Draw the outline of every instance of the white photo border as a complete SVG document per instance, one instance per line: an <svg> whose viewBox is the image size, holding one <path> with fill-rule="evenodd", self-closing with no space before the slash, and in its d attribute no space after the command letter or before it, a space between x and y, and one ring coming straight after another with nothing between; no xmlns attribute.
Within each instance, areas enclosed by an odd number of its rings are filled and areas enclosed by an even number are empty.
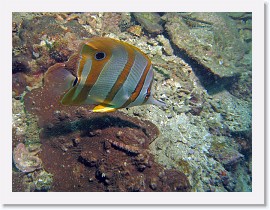
<svg viewBox="0 0 270 210"><path fill-rule="evenodd" d="M264 1L260 0L192 0L186 1L168 0L164 1L160 0L151 1L139 0L114 0L116 1L107 0L89 1L91 0L62 1L48 0L44 1L26 0L4 0L1 15L1 32L0 34L3 46L1 46L2 70L1 92L3 108L1 110L1 141L1 179L2 203L7 204L265 204L265 194L264 183L265 185L264 158L264 95ZM12 12L88 12L92 11L109 12L152 12L156 11L161 12L252 12L252 95L253 99L252 110L252 185L252 192L220 192L216 193L194 192L185 193L181 192L177 193L165 192L149 193L145 192L141 193L97 192L40 192L36 193L24 192L12 192L12 151L11 147L12 137L12 117L11 87L12 79L11 73L12 57L12 38L11 34L12 18Z"/></svg>

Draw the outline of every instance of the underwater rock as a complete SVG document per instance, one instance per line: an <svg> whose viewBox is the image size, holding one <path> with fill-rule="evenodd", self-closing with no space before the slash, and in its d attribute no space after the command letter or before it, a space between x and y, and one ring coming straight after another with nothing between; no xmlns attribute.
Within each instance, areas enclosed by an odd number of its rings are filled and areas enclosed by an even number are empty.
<svg viewBox="0 0 270 210"><path fill-rule="evenodd" d="M210 125L210 128L220 127L224 132L229 134L228 131L233 133L235 132L239 132L251 130L252 126L252 120L251 103L247 101L242 100L236 97L235 97L228 92L226 90L214 95L215 100L209 100L210 104L215 111L217 115L219 112L222 119L222 127L218 126L218 124L214 125ZM207 121L210 122L210 119Z"/></svg>
<svg viewBox="0 0 270 210"><path fill-rule="evenodd" d="M44 168L55 176L51 191L118 191L122 192L133 191L190 191L191 187L186 177L183 173L164 169L163 167L155 162L154 157L148 150L148 144L157 136L158 130L154 125L147 121L143 122L133 118L124 115L119 112L118 113L102 114L95 114L79 120L75 116L70 117L76 122L69 122L66 119L63 123L74 128L68 133L63 132L59 133L53 131L58 130L70 130L61 128L61 124L56 124L53 129L48 128L44 128L41 137L43 151L40 156L44 164ZM63 152L63 147L68 147L65 145L70 145L67 152ZM96 133L98 130L98 135L87 135L89 132ZM76 144L72 144L74 139L80 139ZM134 152L134 147L139 148L139 152ZM159 174L165 173L166 175L160 177ZM174 177L173 184L170 177ZM77 125L77 129L73 126Z"/></svg>
<svg viewBox="0 0 270 210"><path fill-rule="evenodd" d="M120 26L119 28L122 18L121 13L116 13L112 12L110 13L104 13L103 17L102 18L102 24L101 31L104 33L110 33L119 34L120 32Z"/></svg>
<svg viewBox="0 0 270 210"><path fill-rule="evenodd" d="M139 37L140 37L142 33L142 29L141 26L137 25L134 25L130 27L127 29L128 32Z"/></svg>
<svg viewBox="0 0 270 210"><path fill-rule="evenodd" d="M243 105L228 93L228 97L221 96L220 104L213 106L208 101L217 98L198 83L198 77L192 65L194 60L182 60L179 48L172 42L167 32L158 37L138 36L126 31L135 24L133 15L129 13L121 14L122 18L121 23L114 22L115 26L119 27L122 33L118 33L118 28L114 31L118 34L109 34L113 29L106 31L105 25L110 23L108 16L103 13L62 13L54 15L57 24L63 28L65 32L59 36L42 36L38 43L33 44L33 52L21 57L25 52L24 44L18 35L20 31L21 23L13 24L13 54L19 61L27 60L19 71L26 72L30 78L34 76L30 73L40 69L44 72L54 63L58 61L64 62L76 48L74 44L78 39L76 34L69 31L63 24L70 21L78 21L91 35L106 36L122 39L135 45L151 56L153 62L156 75L153 86L156 90L155 96L166 102L166 107L141 106L121 110L132 116L143 120L147 119L159 127L161 134L154 142L150 143L148 137L137 139L136 135L144 135L152 129L152 125L138 128L126 123L132 121L133 117L124 122L125 116L120 113L120 118L113 113L96 115L89 112L89 106L75 107L64 107L52 102L54 98L47 88L43 87L45 93L37 89L30 92L23 96L13 98L13 106L22 98L26 106L26 114L30 113L39 116L39 128L35 125L37 133L41 132L40 138L43 144L42 150L48 148L49 154L42 153L44 159L48 158L45 165L56 178L52 187L38 187L41 191L46 189L52 191L122 191L172 191L172 189L190 189L187 181L177 181L187 176L194 191L236 191L232 184L237 180L229 174L235 173L231 171L221 179L217 176L225 168L212 154L209 148L215 136L231 136L231 132L236 132L249 129L248 125L251 118L245 113L251 113L251 107ZM13 112L14 118L19 117L13 128L13 132L19 135L13 135L13 148L22 140L27 146L33 138L31 133L21 125L17 126L23 116L16 116L25 113L23 105L18 111ZM252 162L250 157L247 164L247 160L251 152L251 142L243 137L232 136L241 147L234 150L245 155L244 161L238 162L232 168L241 168L249 163L249 171L243 175L251 177ZM200 32L211 29L207 24L194 19L188 14L184 21L192 33L201 40ZM244 26L237 17L239 28L244 27L240 39L251 44L251 25L249 20ZM236 95L241 82L241 74L234 88L227 88L232 94ZM176 169L186 174L170 172L171 176L164 172L164 167ZM216 87L224 85L222 80L210 80L210 84L216 82ZM25 174L16 170L15 174L26 177L41 170ZM160 162L159 174L147 174L156 172L156 161ZM29 191L35 191L35 186L30 176L29 181L32 187ZM33 125L32 121L24 120L26 127ZM214 75L212 71L208 69L202 73ZM155 153L154 158L148 150L148 146ZM18 186L14 186L21 191L28 191ZM25 91L29 91L34 87L30 85ZM103 19L107 17L107 23L103 24ZM107 160L113 158L111 166ZM206 59L211 55L210 50L207 54ZM21 177L13 177L20 182ZM52 90L58 89L52 84ZM174 49L170 51L169 44ZM158 47L160 52L155 54ZM106 135L109 131L114 133ZM181 12L181 17L186 16ZM196 90L201 90L195 95ZM126 132L127 128L132 129Z"/></svg>
<svg viewBox="0 0 270 210"><path fill-rule="evenodd" d="M237 163L243 159L244 157L244 155L243 155L237 151L232 149L230 150L228 150L221 153L217 156L216 157L218 160L219 161L226 167L231 166Z"/></svg>
<svg viewBox="0 0 270 210"><path fill-rule="evenodd" d="M30 71L31 69L29 65L28 66L28 62L30 62L30 60L31 56L26 54L25 56L25 54L21 55L21 53L22 52L17 52L20 53L20 55L19 56L15 56L15 54L12 60L12 72L13 74L21 72L26 73ZM14 49L13 48L13 53L15 53L14 51L18 50L19 49Z"/></svg>
<svg viewBox="0 0 270 210"><path fill-rule="evenodd" d="M252 153L252 130L244 130L246 131L234 132L230 135L233 137L234 137L239 146L239 152L240 152L246 156L244 157L250 157L251 159Z"/></svg>
<svg viewBox="0 0 270 210"><path fill-rule="evenodd" d="M56 18L53 16L42 16L40 17L36 17L30 20L25 19L21 24L21 27L19 33L22 40L27 43L38 43L40 42L40 38L42 35L46 35L49 37L53 37L55 38L59 36L64 36L66 32L71 32L76 34L79 40L80 38L89 36L88 32L76 21L75 20L69 21L63 24L64 28L58 23L56 22Z"/></svg>
<svg viewBox="0 0 270 210"><path fill-rule="evenodd" d="M163 32L163 28L160 23L162 21L160 16L156 13L153 13L144 12L140 13L132 13L135 18L142 26L148 33L153 34L159 34Z"/></svg>
<svg viewBox="0 0 270 210"><path fill-rule="evenodd" d="M190 188L188 180L182 175L184 174L176 170L169 170L165 171L165 172L167 180L167 183L169 187L170 190L171 188L171 191L176 191L185 192L189 191ZM181 180L178 179L180 178Z"/></svg>
<svg viewBox="0 0 270 210"><path fill-rule="evenodd" d="M215 141L211 143L213 144L209 150L209 154L215 158L218 161L224 165L224 167L228 169L228 170L237 163L239 163L244 157L244 155L240 153L235 149L231 146L226 144L228 143L224 142L219 142Z"/></svg>
<svg viewBox="0 0 270 210"><path fill-rule="evenodd" d="M53 178L52 174L49 173L42 169L41 170L37 170L26 174L24 173L12 171L12 192L46 192L50 190Z"/></svg>
<svg viewBox="0 0 270 210"><path fill-rule="evenodd" d="M41 57L37 60L40 61L46 57L46 59L49 66L53 63L48 62L49 60L50 62L49 57L45 56L45 55L47 51L43 50L39 52L36 50L34 45L40 43L44 38L46 41L46 46L48 52L52 46L51 44L52 40L56 40L64 34L65 34L65 30L64 29L60 27L60 25L56 23L55 18L51 16L44 16L42 17L35 17L31 19L24 19L22 22L18 31L22 46L25 46L26 50L24 54L20 55L28 58L28 60L32 59L32 58L35 54L39 53L39 57ZM44 64L44 70L46 67L46 63L44 62L39 62L40 66L42 69ZM27 67L33 71L29 65L29 63ZM47 26L49 25L50 27ZM34 51L34 55L33 54Z"/></svg>
<svg viewBox="0 0 270 210"><path fill-rule="evenodd" d="M252 101L252 71L248 71L248 72L242 74L237 78L237 82L231 83L233 84L226 88L230 93L240 99L250 102Z"/></svg>
<svg viewBox="0 0 270 210"><path fill-rule="evenodd" d="M14 74L12 74L12 89L15 93L15 96L18 96L23 93L25 89L28 84L26 76L24 73L19 73L21 72Z"/></svg>
<svg viewBox="0 0 270 210"><path fill-rule="evenodd" d="M14 39L13 48L13 64L12 68L14 73L19 72L26 72L30 73L47 70L49 66L50 66L57 62L65 62L72 52L71 43L74 43L74 38L70 36L66 36L66 34L74 34L76 38L75 42L80 39L84 37L90 37L89 33L85 29L77 20L73 20L62 22L60 23L55 16L51 15L38 16L38 15L31 18L24 19L20 22L16 23L18 26L16 30L13 35L13 41ZM16 17L15 13L12 17Z"/></svg>
<svg viewBox="0 0 270 210"><path fill-rule="evenodd" d="M20 171L28 173L29 172L31 172L41 168L41 164L42 164L41 160L36 155L35 157L36 151L34 154L30 152L26 149L24 144L23 143L19 143L16 147L13 152L13 160L15 164L15 165Z"/></svg>
<svg viewBox="0 0 270 210"><path fill-rule="evenodd" d="M221 13L192 13L182 14L170 13L162 17L166 22L165 27L172 41L175 45L181 51L202 65L211 72L220 77L230 77L246 71L246 68L238 65L244 57L248 47L240 40L238 31L233 22L230 18Z"/></svg>
<svg viewBox="0 0 270 210"><path fill-rule="evenodd" d="M227 13L229 17L231 17L233 19L245 19L250 18L251 20L252 16L252 13L248 12L230 12L228 13Z"/></svg>
<svg viewBox="0 0 270 210"><path fill-rule="evenodd" d="M16 172L12 170L12 192L25 192L26 190L25 191L25 186L23 180L23 179L25 175L26 174Z"/></svg>
<svg viewBox="0 0 270 210"><path fill-rule="evenodd" d="M158 136L158 130L152 123L125 116L119 112L107 114L96 114L90 113L86 116L82 118L77 118L74 111L69 118L58 123L52 120L53 126L48 128L44 127L41 135L42 149L40 156L47 171L53 174L54 179L51 191L154 191L189 191L191 188L185 175L180 172L177 173L165 170L163 167L155 162L154 157L148 150L148 145ZM175 186L168 187L167 181L172 180L166 177L172 175L175 179ZM160 178L157 174L166 172L166 176ZM155 184L148 181L153 179L157 180ZM88 136L90 132L97 135ZM73 139L77 139L75 145Z"/></svg>
<svg viewBox="0 0 270 210"><path fill-rule="evenodd" d="M52 174L49 173L44 170L40 170L42 171L34 172L32 175L33 182L34 184L34 188L33 190L37 192L37 191L40 192L40 191L45 192L49 191L51 187L53 181L53 177Z"/></svg>
<svg viewBox="0 0 270 210"><path fill-rule="evenodd" d="M18 98L19 100L14 99L17 98L15 94L15 98L12 98L12 151L20 142L21 144L22 140L26 138L26 133L28 120L26 115L24 111L24 106L22 102L20 101L21 97L19 96Z"/></svg>
<svg viewBox="0 0 270 210"><path fill-rule="evenodd" d="M163 46L163 48L166 54L170 56L174 54L173 51L173 50L170 44L170 41L162 35L158 35L157 38L157 39Z"/></svg>
<svg viewBox="0 0 270 210"><path fill-rule="evenodd" d="M87 106L65 106L60 104L58 100L59 98L52 94L52 89L57 89L56 84L50 83L50 85L35 89L25 95L24 100L27 111L36 115L39 119L39 125L42 129L40 137L42 151L40 157L43 163L44 169L54 175L51 191L119 191L123 192L130 191L190 191L191 187L187 178L184 173L167 170L161 165L155 162L154 156L149 152L149 146L154 139L158 136L159 132L158 128L152 123L148 121L143 121L136 118L129 117L118 111L110 113L97 113L89 112ZM175 177L174 185L168 183L171 179L167 177ZM160 177L159 174L166 174Z"/></svg>

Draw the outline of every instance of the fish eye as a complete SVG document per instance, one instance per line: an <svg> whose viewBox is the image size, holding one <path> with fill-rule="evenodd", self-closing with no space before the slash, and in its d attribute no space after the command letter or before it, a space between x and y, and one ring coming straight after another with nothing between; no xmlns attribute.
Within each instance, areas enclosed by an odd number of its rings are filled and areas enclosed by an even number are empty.
<svg viewBox="0 0 270 210"><path fill-rule="evenodd" d="M103 52L97 52L95 55L95 59L97 60L101 60L105 58L106 56L107 55Z"/></svg>
<svg viewBox="0 0 270 210"><path fill-rule="evenodd" d="M78 81L78 77L76 77L74 81L72 86L74 87L77 83Z"/></svg>

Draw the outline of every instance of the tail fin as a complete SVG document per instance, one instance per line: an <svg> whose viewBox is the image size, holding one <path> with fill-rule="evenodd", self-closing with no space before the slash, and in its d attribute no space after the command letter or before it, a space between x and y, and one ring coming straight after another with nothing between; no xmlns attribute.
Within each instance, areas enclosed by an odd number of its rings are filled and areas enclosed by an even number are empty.
<svg viewBox="0 0 270 210"><path fill-rule="evenodd" d="M150 96L146 102L145 104L153 104L159 106L166 106L165 102L155 99L151 94Z"/></svg>

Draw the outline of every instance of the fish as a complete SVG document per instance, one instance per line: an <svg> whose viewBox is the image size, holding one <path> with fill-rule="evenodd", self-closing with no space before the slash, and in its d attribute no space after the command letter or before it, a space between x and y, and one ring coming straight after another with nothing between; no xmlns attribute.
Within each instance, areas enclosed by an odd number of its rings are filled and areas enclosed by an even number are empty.
<svg viewBox="0 0 270 210"><path fill-rule="evenodd" d="M111 112L121 108L125 108L147 104L153 104L159 106L165 106L164 102L154 98L152 94L152 86L154 75L152 64L148 56L138 48L125 42L119 40L106 37L93 37L84 41L79 48L78 53L71 58L72 62L76 61L74 73L66 69L67 64L63 63L51 68L46 72L45 77L49 81L57 80L59 84L55 86L54 91L61 93L60 102L64 105L94 105L93 112Z"/></svg>

